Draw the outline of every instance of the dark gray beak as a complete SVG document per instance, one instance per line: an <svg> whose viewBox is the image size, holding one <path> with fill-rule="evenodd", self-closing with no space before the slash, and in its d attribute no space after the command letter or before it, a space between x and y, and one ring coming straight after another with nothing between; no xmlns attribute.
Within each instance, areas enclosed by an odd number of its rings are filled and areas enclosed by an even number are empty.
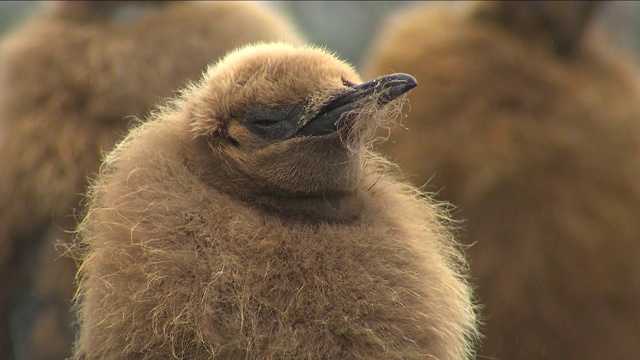
<svg viewBox="0 0 640 360"><path fill-rule="evenodd" d="M400 73L380 77L372 81L360 84L350 89L346 92L323 107L320 112L299 130L298 135L315 136L330 134L338 130L340 120L344 114L352 110L357 109L358 105L373 97L377 99L378 105L382 106L392 101L417 86L417 81L411 75Z"/></svg>

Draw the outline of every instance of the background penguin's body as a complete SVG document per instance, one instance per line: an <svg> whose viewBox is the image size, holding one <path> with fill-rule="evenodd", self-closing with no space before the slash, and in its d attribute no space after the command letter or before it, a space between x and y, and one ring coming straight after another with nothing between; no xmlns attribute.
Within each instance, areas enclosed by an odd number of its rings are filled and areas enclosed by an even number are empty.
<svg viewBox="0 0 640 360"><path fill-rule="evenodd" d="M80 227L78 248L83 250L79 296L80 335L75 354L88 359L137 356L145 358L358 359L463 359L469 357L474 318L469 291L459 271L461 258L434 205L416 197L414 189L393 180L383 169L384 164L363 145L378 120L393 115L379 105L412 87L405 74L359 85L360 78L347 64L320 50L270 44L250 47L231 54L209 70L202 83L186 89L181 98L136 129L109 154L89 195L90 211ZM336 124L337 118L352 111Z"/></svg>
<svg viewBox="0 0 640 360"><path fill-rule="evenodd" d="M46 4L39 14L3 41L0 62L0 173L0 269L4 275L0 282L0 354L10 359L14 350L17 358L61 358L69 354L72 339L69 308L71 304L75 266L69 259L60 259L54 244L56 240L67 241L76 222L72 215L86 186L85 175L97 171L103 152L125 133L131 116L144 115L155 102L169 96L189 79L198 79L207 64L237 46L250 42L282 39L296 43L301 42L288 24L262 6L249 3L109 2L82 2L70 1Z"/></svg>
<svg viewBox="0 0 640 360"><path fill-rule="evenodd" d="M640 221L640 164L638 160L640 137L640 93L637 69L585 35L595 4L588 2L499 2L458 8L447 6L407 10L388 24L369 57L368 77L392 71L410 72L423 85L409 95L411 110L405 129L393 133L383 149L415 183L442 190L439 196L458 206L457 215L466 220L464 236L475 244L469 249L473 282L477 282L485 338L481 355L498 359L640 359Z"/></svg>

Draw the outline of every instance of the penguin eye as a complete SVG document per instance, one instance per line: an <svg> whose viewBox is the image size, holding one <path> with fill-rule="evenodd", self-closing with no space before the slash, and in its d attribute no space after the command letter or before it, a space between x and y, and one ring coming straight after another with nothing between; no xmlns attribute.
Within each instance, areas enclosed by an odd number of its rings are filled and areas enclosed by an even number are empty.
<svg viewBox="0 0 640 360"><path fill-rule="evenodd" d="M245 126L254 134L266 140L284 140L294 135L298 129L297 125L302 107L293 105L294 106L284 106L272 108L262 107L258 108L245 122Z"/></svg>
<svg viewBox="0 0 640 360"><path fill-rule="evenodd" d="M261 127L265 127L265 128L273 126L279 123L280 120L270 119L264 119L258 118L260 119L252 119L251 121L252 123Z"/></svg>

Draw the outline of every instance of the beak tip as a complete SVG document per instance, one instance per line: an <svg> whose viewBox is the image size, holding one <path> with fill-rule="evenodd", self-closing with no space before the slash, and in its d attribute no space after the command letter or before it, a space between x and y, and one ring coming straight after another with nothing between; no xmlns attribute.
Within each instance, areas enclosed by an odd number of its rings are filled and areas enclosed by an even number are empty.
<svg viewBox="0 0 640 360"><path fill-rule="evenodd" d="M417 80L412 75L404 73L396 73L398 74L394 74L398 77L398 79L404 80L409 88L412 88L417 86L418 84Z"/></svg>
<svg viewBox="0 0 640 360"><path fill-rule="evenodd" d="M386 88L381 99L384 104L391 101L406 93L410 90L416 87L418 84L417 80L412 76L408 74L402 73L396 73L379 78L376 80Z"/></svg>
<svg viewBox="0 0 640 360"><path fill-rule="evenodd" d="M398 79L400 83L392 88L392 91L398 93L398 96L403 94L416 87L418 84L417 80L412 76L408 74L404 74L403 73L399 74L396 75L398 75Z"/></svg>

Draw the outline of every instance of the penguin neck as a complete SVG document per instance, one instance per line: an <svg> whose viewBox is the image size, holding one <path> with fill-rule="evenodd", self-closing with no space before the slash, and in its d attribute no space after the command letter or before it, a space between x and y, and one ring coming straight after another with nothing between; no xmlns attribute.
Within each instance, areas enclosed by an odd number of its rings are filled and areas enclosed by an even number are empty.
<svg viewBox="0 0 640 360"><path fill-rule="evenodd" d="M185 166L204 183L217 191L250 207L256 208L284 218L305 222L320 222L324 221L337 222L351 221L358 218L363 208L363 196L354 184L349 190L342 187L336 187L332 189L318 189L313 192L289 191L275 187L271 184L263 184L250 177L216 158L207 155L207 146L204 141L191 142L186 151ZM348 173L352 176L358 177L356 174Z"/></svg>
<svg viewBox="0 0 640 360"><path fill-rule="evenodd" d="M335 222L351 221L357 219L362 210L363 205L362 194L356 189L348 191L327 191L315 193L295 193L285 192L280 189L265 187L256 187L252 180L237 175L228 177L223 175L225 179L234 178L233 182L217 179L208 174L206 182L218 191L241 202L249 207L259 209L283 218L305 222L320 222L324 221Z"/></svg>
<svg viewBox="0 0 640 360"><path fill-rule="evenodd" d="M275 196L268 194L252 195L241 200L247 204L270 212L282 217L299 220L305 222L320 222L324 221L333 222L349 222L357 219L362 211L363 201L361 194L357 191L351 193L329 194L298 196Z"/></svg>
<svg viewBox="0 0 640 360"><path fill-rule="evenodd" d="M217 181L209 184L222 193L239 201L250 207L256 208L286 219L304 222L339 222L352 221L358 218L362 210L363 204L362 195L356 190L349 191L314 193L310 194L292 193L283 192L276 189L262 188L251 188L251 183L244 184L243 191L239 191L238 187L243 181L236 178L230 187L227 181Z"/></svg>

